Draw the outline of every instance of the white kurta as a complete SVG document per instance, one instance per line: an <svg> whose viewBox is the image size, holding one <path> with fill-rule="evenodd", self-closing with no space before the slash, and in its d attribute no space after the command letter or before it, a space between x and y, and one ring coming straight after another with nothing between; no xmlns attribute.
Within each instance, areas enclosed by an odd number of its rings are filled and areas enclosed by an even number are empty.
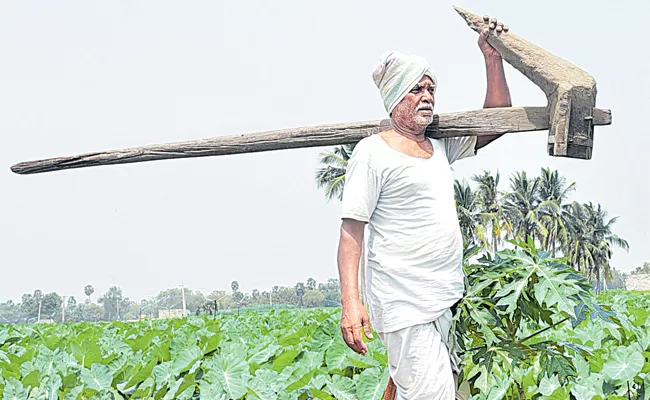
<svg viewBox="0 0 650 400"><path fill-rule="evenodd" d="M389 351L391 374L402 399L431 399L417 394L432 389L431 382L435 382L436 390L444 397L448 387L454 386L450 368L449 353L441 338L445 335L436 324L445 320L451 306L461 299L464 291L464 273L462 267L463 241L457 217L453 192L453 177L450 165L455 161L475 154L476 137L431 139L434 151L432 157L427 159L412 157L393 149L378 134L360 140L348 163L342 205L342 217L368 222L367 261L365 275L365 288L371 322Z"/></svg>

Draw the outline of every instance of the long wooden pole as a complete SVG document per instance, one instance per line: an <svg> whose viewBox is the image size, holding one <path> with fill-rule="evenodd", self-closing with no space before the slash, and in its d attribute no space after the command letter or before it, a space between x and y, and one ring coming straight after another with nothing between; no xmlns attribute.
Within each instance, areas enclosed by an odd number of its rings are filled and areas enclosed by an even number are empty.
<svg viewBox="0 0 650 400"><path fill-rule="evenodd" d="M326 125L224 136L190 141L161 144L98 152L17 163L10 168L16 174L31 174L78 168L116 164L121 164L180 158L215 156L309 147L315 147L355 143L364 138L390 128L390 119L362 122ZM491 135L518 132L549 130L549 112L547 107L508 107L475 110L435 115L433 123L427 128L427 136L435 138ZM611 114L609 110L593 109L593 125L611 125Z"/></svg>

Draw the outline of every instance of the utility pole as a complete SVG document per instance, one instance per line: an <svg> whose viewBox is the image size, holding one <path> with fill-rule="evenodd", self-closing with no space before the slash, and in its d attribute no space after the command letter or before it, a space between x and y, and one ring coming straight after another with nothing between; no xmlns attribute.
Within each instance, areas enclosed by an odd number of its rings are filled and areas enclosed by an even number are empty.
<svg viewBox="0 0 650 400"><path fill-rule="evenodd" d="M65 323L65 319L66 303L66 296L62 296L62 323Z"/></svg>
<svg viewBox="0 0 650 400"><path fill-rule="evenodd" d="M182 316L185 317L186 315L186 303L184 290L184 286L183 281L180 286L181 287L182 301Z"/></svg>
<svg viewBox="0 0 650 400"><path fill-rule="evenodd" d="M119 307L119 297L116 297L116 308L117 320L121 319L120 318Z"/></svg>
<svg viewBox="0 0 650 400"><path fill-rule="evenodd" d="M41 308L42 300L39 300L38 307L38 312L37 323L40 323L41 312Z"/></svg>

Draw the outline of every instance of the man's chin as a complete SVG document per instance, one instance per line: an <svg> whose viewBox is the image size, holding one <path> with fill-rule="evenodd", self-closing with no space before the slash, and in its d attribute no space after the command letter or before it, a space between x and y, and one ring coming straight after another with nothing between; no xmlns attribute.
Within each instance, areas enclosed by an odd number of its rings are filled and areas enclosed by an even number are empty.
<svg viewBox="0 0 650 400"><path fill-rule="evenodd" d="M433 122L433 115L429 116L416 115L414 118L414 123L423 127L427 127L429 125Z"/></svg>

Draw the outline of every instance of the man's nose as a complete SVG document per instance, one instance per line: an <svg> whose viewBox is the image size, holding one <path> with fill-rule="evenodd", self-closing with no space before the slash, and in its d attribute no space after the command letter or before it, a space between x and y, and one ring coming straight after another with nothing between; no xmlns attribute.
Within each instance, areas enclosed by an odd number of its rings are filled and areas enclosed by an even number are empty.
<svg viewBox="0 0 650 400"><path fill-rule="evenodd" d="M428 90L424 92L423 100L425 100L431 103L433 103L433 96Z"/></svg>

